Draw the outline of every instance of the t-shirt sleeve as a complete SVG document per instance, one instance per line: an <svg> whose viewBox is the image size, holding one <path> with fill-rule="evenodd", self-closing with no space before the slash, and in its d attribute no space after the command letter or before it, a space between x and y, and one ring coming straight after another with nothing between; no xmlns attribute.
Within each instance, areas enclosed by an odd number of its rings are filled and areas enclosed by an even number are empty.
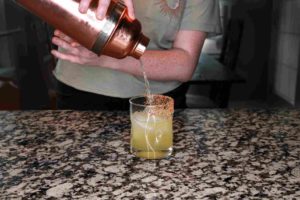
<svg viewBox="0 0 300 200"><path fill-rule="evenodd" d="M181 22L180 29L183 30L194 30L206 32L211 33L219 33L221 32L220 21L220 15L219 4L217 0L186 0L186 3L184 11Z"/></svg>

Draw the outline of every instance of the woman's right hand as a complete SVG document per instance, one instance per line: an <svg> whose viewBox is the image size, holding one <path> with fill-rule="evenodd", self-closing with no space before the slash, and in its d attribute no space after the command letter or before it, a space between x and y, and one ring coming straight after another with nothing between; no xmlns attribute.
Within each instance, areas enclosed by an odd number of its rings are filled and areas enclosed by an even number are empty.
<svg viewBox="0 0 300 200"><path fill-rule="evenodd" d="M108 8L110 4L111 0L98 0L98 7L96 13L96 15L99 20L103 20L106 14ZM79 11L82 13L86 13L90 5L93 0L81 0L80 3L79 7ZM124 0L124 2L128 9L128 13L130 18L133 19L135 19L134 8L132 0Z"/></svg>

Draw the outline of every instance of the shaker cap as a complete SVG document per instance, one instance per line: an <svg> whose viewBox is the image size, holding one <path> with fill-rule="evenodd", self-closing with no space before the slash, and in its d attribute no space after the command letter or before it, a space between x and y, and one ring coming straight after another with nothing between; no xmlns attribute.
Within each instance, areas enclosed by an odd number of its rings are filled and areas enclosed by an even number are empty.
<svg viewBox="0 0 300 200"><path fill-rule="evenodd" d="M141 32L140 37L137 43L136 44L136 45L130 54L130 56L135 57L133 58L139 59L144 53L145 52L150 40L149 39L149 38L144 35Z"/></svg>

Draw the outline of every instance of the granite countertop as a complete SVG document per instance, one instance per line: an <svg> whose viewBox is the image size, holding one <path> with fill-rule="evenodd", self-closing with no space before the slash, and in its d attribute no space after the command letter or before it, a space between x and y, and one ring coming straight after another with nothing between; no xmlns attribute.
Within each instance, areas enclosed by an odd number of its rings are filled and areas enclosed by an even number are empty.
<svg viewBox="0 0 300 200"><path fill-rule="evenodd" d="M300 110L187 110L177 110L174 116L174 153L170 158L159 160L145 160L136 158L129 153L130 124L128 112L86 112L62 111L0 112L0 199L300 199Z"/></svg>

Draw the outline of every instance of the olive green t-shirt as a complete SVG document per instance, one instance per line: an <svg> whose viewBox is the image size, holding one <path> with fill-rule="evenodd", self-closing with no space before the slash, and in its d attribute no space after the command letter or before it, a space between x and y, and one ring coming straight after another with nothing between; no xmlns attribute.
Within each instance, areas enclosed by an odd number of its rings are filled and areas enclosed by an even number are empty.
<svg viewBox="0 0 300 200"><path fill-rule="evenodd" d="M171 48L177 32L180 30L193 30L207 32L220 32L219 13L219 5L217 0L133 0L135 9L136 17L142 24L143 33L151 39L148 49L155 50L166 50ZM59 60L54 73L55 77L60 81L72 87L80 90L108 96L126 98L134 96L145 94L145 86L143 78L135 76L125 73L105 68L85 65L80 65L61 60ZM150 81L151 92L158 94L169 92L179 86L181 83L177 81Z"/></svg>

